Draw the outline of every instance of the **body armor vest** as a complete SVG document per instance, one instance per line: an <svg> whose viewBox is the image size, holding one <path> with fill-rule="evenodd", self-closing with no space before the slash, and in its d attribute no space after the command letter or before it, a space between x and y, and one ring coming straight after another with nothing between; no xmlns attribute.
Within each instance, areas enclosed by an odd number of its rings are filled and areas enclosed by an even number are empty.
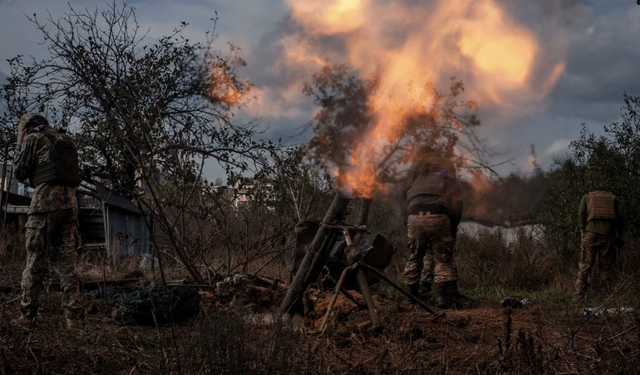
<svg viewBox="0 0 640 375"><path fill-rule="evenodd" d="M421 173L413 183L407 192L407 200L410 201L418 195L429 195L433 196L444 197L445 195L446 184L445 177L439 173L431 173L427 175Z"/></svg>
<svg viewBox="0 0 640 375"><path fill-rule="evenodd" d="M600 191L593 192L590 192L588 196L587 215L587 223L593 219L606 220L616 220L617 218L615 211L615 196L611 193Z"/></svg>
<svg viewBox="0 0 640 375"><path fill-rule="evenodd" d="M80 175L77 150L72 140L66 135L58 133L54 133L44 129L43 133L51 143L51 147L49 153L50 158L49 162L38 164L30 179L31 184L34 188L43 183L52 183L56 185L63 185L76 187L80 185L81 179Z"/></svg>

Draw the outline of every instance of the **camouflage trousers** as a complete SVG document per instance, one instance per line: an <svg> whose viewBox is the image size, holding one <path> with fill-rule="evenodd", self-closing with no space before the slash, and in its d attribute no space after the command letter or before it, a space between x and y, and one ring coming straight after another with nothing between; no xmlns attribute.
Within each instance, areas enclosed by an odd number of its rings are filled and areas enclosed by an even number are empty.
<svg viewBox="0 0 640 375"><path fill-rule="evenodd" d="M79 299L78 280L75 269L77 258L77 208L42 213L35 213L28 216L25 235L27 255L26 266L22 275L22 311L24 316L28 318L34 318L38 307L38 297L43 288L43 282L49 271L49 261L56 258L59 270L62 299L65 317L73 319L79 318L82 313L82 307Z"/></svg>
<svg viewBox="0 0 640 375"><path fill-rule="evenodd" d="M589 232L585 232L581 240L581 247L577 278L575 287L574 302L580 302L585 299L591 285L593 270L596 265L599 270L600 278L600 282L604 288L608 288L612 287L614 273L614 269L617 257L617 250L614 245L614 241L615 237L607 235Z"/></svg>
<svg viewBox="0 0 640 375"><path fill-rule="evenodd" d="M410 215L408 219L408 245L411 253L407 261L403 275L403 280L407 285L420 284L422 289L433 282L442 283L458 279L457 268L453 259L453 252L455 240L451 233L451 224L447 215L434 215L422 213L418 215Z"/></svg>

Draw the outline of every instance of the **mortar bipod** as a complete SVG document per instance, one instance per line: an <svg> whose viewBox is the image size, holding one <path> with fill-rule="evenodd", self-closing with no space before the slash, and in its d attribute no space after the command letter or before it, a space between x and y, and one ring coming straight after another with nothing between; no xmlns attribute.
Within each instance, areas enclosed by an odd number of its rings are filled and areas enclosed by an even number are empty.
<svg viewBox="0 0 640 375"><path fill-rule="evenodd" d="M444 318L445 314L438 314L417 298L399 286L374 267L368 265L361 260L362 255L358 251L351 238L350 230L367 231L363 226L357 226L335 225L323 224L326 228L338 229L342 230L348 250L347 260L351 264L344 269L338 281L319 330L321 334L326 328L330 316L338 296L349 273L355 271L358 285L368 309L373 328L378 330L381 326L370 290L363 268L368 269L397 290L413 301L425 310L434 316L434 321Z"/></svg>
<svg viewBox="0 0 640 375"><path fill-rule="evenodd" d="M334 225L322 224L328 228L337 229L342 230L348 250L347 255L347 261L352 264L345 268L342 273L335 288L334 292L326 311L322 324L319 332L323 332L326 328L327 323L336 301L337 297L340 292L348 274L352 271L356 271L356 279L368 310L373 327L375 329L379 328L381 324L376 312L375 306L366 277L363 271L360 267L360 257L351 237L350 230L357 229L355 230L366 231L364 226L355 227L355 226Z"/></svg>

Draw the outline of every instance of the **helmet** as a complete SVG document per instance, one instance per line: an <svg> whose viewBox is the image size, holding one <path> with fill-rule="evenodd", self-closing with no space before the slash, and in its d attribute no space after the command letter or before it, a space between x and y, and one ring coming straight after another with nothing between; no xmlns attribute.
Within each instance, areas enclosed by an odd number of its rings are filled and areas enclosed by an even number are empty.
<svg viewBox="0 0 640 375"><path fill-rule="evenodd" d="M28 113L22 116L18 122L17 127L17 132L18 136L25 128L34 127L42 125L49 125L48 120L43 116L38 114Z"/></svg>

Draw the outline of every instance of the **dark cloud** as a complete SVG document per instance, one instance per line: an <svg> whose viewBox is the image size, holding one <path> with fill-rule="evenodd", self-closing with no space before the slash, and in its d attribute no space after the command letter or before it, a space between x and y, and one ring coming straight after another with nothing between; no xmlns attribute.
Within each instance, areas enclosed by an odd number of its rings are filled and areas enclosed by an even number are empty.
<svg viewBox="0 0 640 375"><path fill-rule="evenodd" d="M249 69L248 71L254 83L258 85L267 85L271 87L287 87L293 83L299 82L301 78L309 77L308 70L301 67L297 69L283 63L285 59L282 43L285 38L297 36L309 43L310 48L316 50L331 51L332 55L344 55L346 51L345 43L343 39L337 36L329 36L313 37L306 34L302 27L293 20L289 14L270 30L261 37L260 41L248 57ZM327 55L322 57L331 57Z"/></svg>
<svg viewBox="0 0 640 375"><path fill-rule="evenodd" d="M297 26L289 15L282 20L273 28L260 37L258 44L247 57L247 72L253 83L260 86L279 87L287 86L298 72L287 68L283 65L278 63L283 57L283 49L280 43L285 36L295 33Z"/></svg>
<svg viewBox="0 0 640 375"><path fill-rule="evenodd" d="M624 7L618 2L612 1L606 11L601 9L604 14L597 13L580 31L570 35L571 39L570 48L565 71L555 88L547 100L548 105L545 111L532 118L525 119L517 128L535 129L532 139L542 150L561 138L578 139L583 122L588 130L598 134L603 134L605 125L619 121L625 93L636 96L640 95L640 78L638 74L637 63L640 59L640 42L637 38L640 28L636 21L640 16L640 7L627 1ZM553 155L542 156L543 165L551 164ZM612 3L618 4L617 9Z"/></svg>
<svg viewBox="0 0 640 375"><path fill-rule="evenodd" d="M570 98L585 103L599 102L604 103L620 102L622 94L626 92L633 95L640 95L640 77L638 73L638 61L640 61L640 40L636 37L640 31L640 27L624 27L633 12L636 19L640 16L640 9L636 11L630 11L626 14L617 14L592 26L585 35L573 43L571 53L568 58L566 71L553 94L554 99Z"/></svg>

